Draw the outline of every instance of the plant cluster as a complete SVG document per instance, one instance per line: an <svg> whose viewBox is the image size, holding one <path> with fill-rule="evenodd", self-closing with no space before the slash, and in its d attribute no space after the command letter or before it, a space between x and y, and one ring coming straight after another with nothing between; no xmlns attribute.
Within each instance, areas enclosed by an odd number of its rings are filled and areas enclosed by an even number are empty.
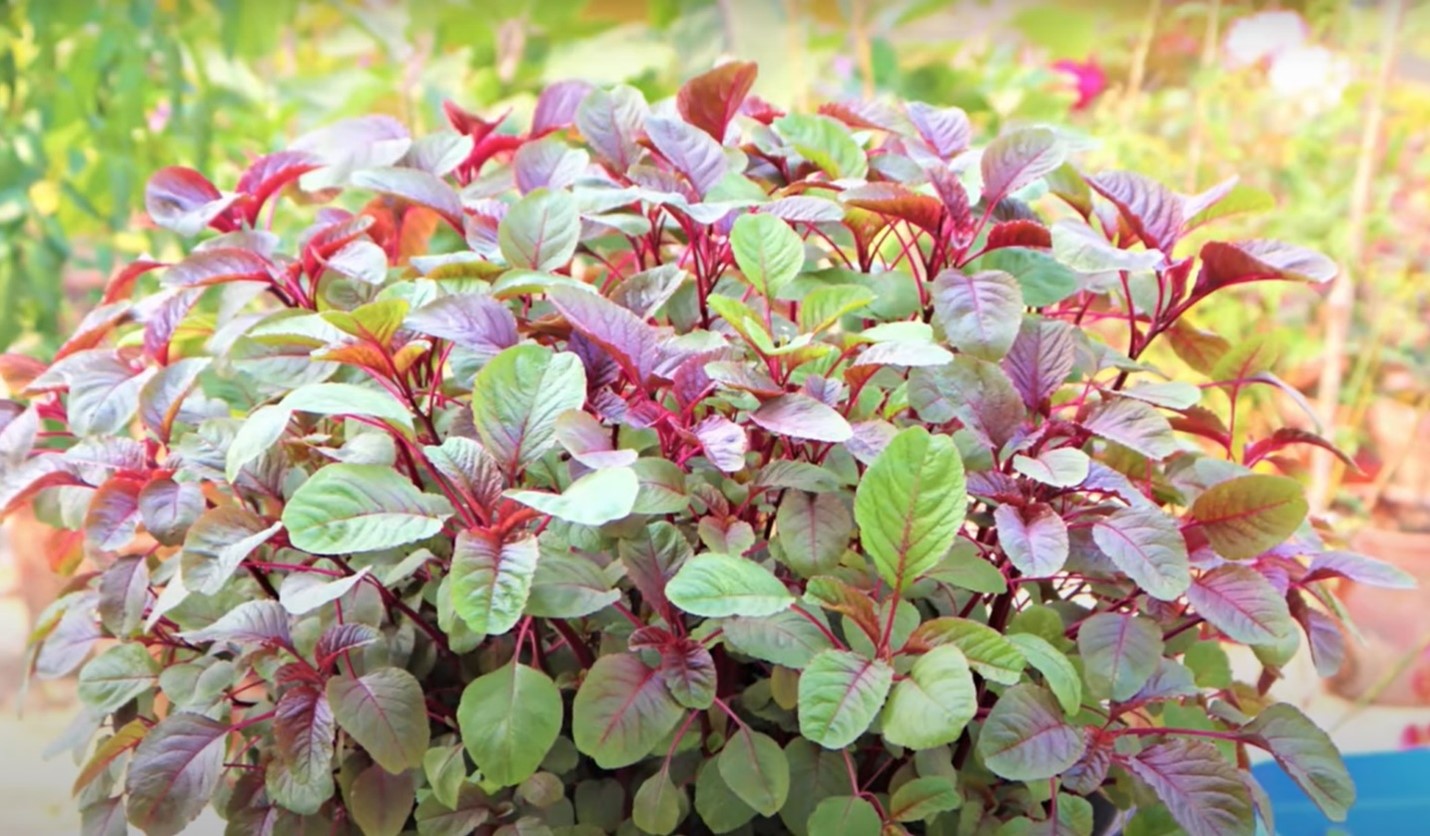
<svg viewBox="0 0 1430 836"><path fill-rule="evenodd" d="M1272 812L1248 770L1248 749L1268 751L1331 818L1343 817L1355 793L1331 740L1297 709L1266 697L1279 669L1304 643L1325 671L1338 667L1343 642L1329 580L1403 585L1396 569L1324 545L1295 480L1274 472L1288 445L1327 443L1300 430L1250 438L1234 407L1242 389L1273 382L1262 342L1230 343L1187 324L1184 313L1223 288L1261 281L1325 281L1335 265L1301 248L1267 241L1212 241L1185 253L1178 240L1224 213L1231 184L1186 197L1137 174L1079 172L1069 139L1044 126L1007 130L980 149L964 112L915 102L783 113L750 94L756 67L733 62L696 78L653 108L635 88L556 84L541 95L529 133L502 136L485 119L448 104L451 129L418 138L386 116L343 121L256 161L228 192L184 167L159 171L146 190L153 221L199 241L178 261L141 260L113 277L99 305L47 366L6 357L5 374L28 400L3 402L1 511L29 501L46 520L83 531L89 564L36 627L34 669L44 677L77 671L85 713L69 743L89 756L75 785L88 832L178 833L211 803L238 833L930 833L1092 833L1098 809L1134 809L1147 828L1247 835ZM1251 645L1265 670L1254 685L1234 681L1224 644ZM1197 381L1164 379L1153 361L1164 344L1200 374Z"/></svg>

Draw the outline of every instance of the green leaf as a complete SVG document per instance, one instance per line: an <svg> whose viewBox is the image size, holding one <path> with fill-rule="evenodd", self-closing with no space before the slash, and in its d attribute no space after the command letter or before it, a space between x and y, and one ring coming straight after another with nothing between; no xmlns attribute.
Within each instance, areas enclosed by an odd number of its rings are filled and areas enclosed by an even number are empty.
<svg viewBox="0 0 1430 836"><path fill-rule="evenodd" d="M784 752L774 739L741 726L726 743L717 760L717 765L726 784L740 799L760 814L766 816L776 815L783 806L788 796L790 787L790 768Z"/></svg>
<svg viewBox="0 0 1430 836"><path fill-rule="evenodd" d="M563 723L563 702L555 684L543 671L513 662L474 680L464 688L457 715L462 740L485 781L504 787L516 785L535 773L558 737Z"/></svg>
<svg viewBox="0 0 1430 836"><path fill-rule="evenodd" d="M306 412L324 416L357 415L382 419L409 431L414 427L411 409L385 390L344 383L314 383L302 386L292 391L279 402L279 406L290 411Z"/></svg>
<svg viewBox="0 0 1430 836"><path fill-rule="evenodd" d="M969 274L950 269L938 274L933 283L932 296L936 315L950 345L964 353L986 360L997 361L1007 354L1017 336L1022 320L1024 305L1020 284L1010 275L1000 271L985 271Z"/></svg>
<svg viewBox="0 0 1430 836"><path fill-rule="evenodd" d="M491 534L464 530L458 536L453 551L451 577L453 607L474 633L485 635L501 635L512 629L521 618L528 599L539 556L539 548L536 536L524 533L509 542L497 543Z"/></svg>
<svg viewBox="0 0 1430 836"><path fill-rule="evenodd" d="M708 618L734 616L768 616L787 609L796 600L782 582L767 569L751 560L720 554L701 554L687 560L666 586L666 596L671 603L687 613Z"/></svg>
<svg viewBox="0 0 1430 836"><path fill-rule="evenodd" d="M816 334L834 325L844 316L866 307L878 297L873 290L857 285L837 284L816 288L801 298L798 314L800 333Z"/></svg>
<svg viewBox="0 0 1430 836"><path fill-rule="evenodd" d="M547 553L541 555L531 582L530 595L526 603L525 614L545 618L580 618L599 611L620 599L620 592L612 587L610 581L597 564L588 558L562 553Z"/></svg>
<svg viewBox="0 0 1430 836"><path fill-rule="evenodd" d="M744 277L766 300L774 301L782 289L799 274L804 262L804 242L791 226L782 219L768 214L759 213L740 215L732 226L729 239L732 254Z"/></svg>
<svg viewBox="0 0 1430 836"><path fill-rule="evenodd" d="M727 619L722 623L725 639L735 650L746 655L796 670L803 669L817 653L832 646L827 635L803 615L790 608L770 616L760 617L739 617ZM812 616L824 623L823 614L816 610Z"/></svg>
<svg viewBox="0 0 1430 836"><path fill-rule="evenodd" d="M1077 670L1066 656L1045 639L1030 633L1013 633L1006 637L1022 653L1030 665L1041 673L1047 686L1054 694L1066 715L1072 716L1080 710L1082 702L1082 681Z"/></svg>
<svg viewBox="0 0 1430 836"><path fill-rule="evenodd" d="M333 581L323 580L323 576L306 573L293 573L286 576L281 583L279 591L279 601L284 610L293 615L303 615L340 598L346 594L369 574L370 567L365 567L353 574Z"/></svg>
<svg viewBox="0 0 1430 836"><path fill-rule="evenodd" d="M1035 781L1053 777L1068 769L1080 759L1086 747L1083 733L1064 721L1057 702L1051 694L1036 686L1025 683L1007 689L992 709L979 736L977 751L985 766L999 776L1014 781Z"/></svg>
<svg viewBox="0 0 1430 836"><path fill-rule="evenodd" d="M910 427L895 436L866 471L857 491L854 511L862 542L881 578L899 592L936 565L952 546L967 509L962 461L951 437L931 435L921 427Z"/></svg>
<svg viewBox="0 0 1430 836"><path fill-rule="evenodd" d="M315 554L335 555L392 548L429 537L441 530L444 520L453 513L445 497L420 492L413 484L390 467L339 463L322 467L296 490L284 509L282 519L293 547Z"/></svg>
<svg viewBox="0 0 1430 836"><path fill-rule="evenodd" d="M77 689L79 697L89 711L96 715L109 715L133 699L149 691L156 685L161 665L139 644L120 644L111 647L103 653L92 659L80 670Z"/></svg>
<svg viewBox="0 0 1430 836"><path fill-rule="evenodd" d="M1193 672L1196 684L1204 688L1227 688L1231 686L1233 679L1229 658L1219 642L1206 640L1192 645L1184 654L1184 664Z"/></svg>
<svg viewBox="0 0 1430 836"><path fill-rule="evenodd" d="M884 703L892 685L893 669L884 661L866 659L851 652L831 649L816 654L799 678L798 697L800 734L828 749L840 749L850 744L867 730Z"/></svg>
<svg viewBox="0 0 1430 836"><path fill-rule="evenodd" d="M1089 476L1090 458L1081 450L1069 447L1043 451L1035 457L1030 457L1020 454L1013 456L1012 467L1016 472L1043 484L1059 488L1074 487L1082 483Z"/></svg>
<svg viewBox="0 0 1430 836"><path fill-rule="evenodd" d="M631 509L634 513L656 515L681 513L689 507L690 499L686 492L685 473L673 462L665 459L650 457L641 457L632 466L638 481L638 489Z"/></svg>
<svg viewBox="0 0 1430 836"><path fill-rule="evenodd" d="M580 751L592 757L602 769L613 769L639 762L676 728L685 711L671 696L663 678L633 654L616 654L600 657L587 673L574 699L572 724L575 744Z"/></svg>
<svg viewBox="0 0 1430 836"><path fill-rule="evenodd" d="M882 831L882 821L877 811L870 802L861 798L849 796L840 796L825 799L818 804L808 821L808 832L820 836L879 836Z"/></svg>
<svg viewBox="0 0 1430 836"><path fill-rule="evenodd" d="M1145 509L1123 508L1093 523L1092 539L1115 565L1153 597L1165 601L1174 600L1186 592L1191 583L1190 566L1186 543L1175 521L1158 508Z"/></svg>
<svg viewBox="0 0 1430 836"><path fill-rule="evenodd" d="M908 822L924 820L938 813L956 809L961 806L962 800L952 779L936 775L917 778L902 784L893 794L889 803L889 817L895 820Z"/></svg>
<svg viewBox="0 0 1430 836"><path fill-rule="evenodd" d="M1084 662L1084 672L1089 688L1097 695L1108 696L1117 701L1125 701L1137 693L1157 669L1164 650L1161 629L1151 620L1121 613L1100 613L1084 621L1078 631L1078 648Z"/></svg>
<svg viewBox="0 0 1430 836"><path fill-rule="evenodd" d="M1007 591L1007 580L993 564L981 557L976 547L968 540L957 541L954 546L925 577L955 587L985 594L1001 594Z"/></svg>
<svg viewBox="0 0 1430 836"><path fill-rule="evenodd" d="M638 789L633 799L632 814L633 822L641 831L658 836L666 836L674 831L681 819L682 791L673 784L666 770L662 769L645 780Z"/></svg>
<svg viewBox="0 0 1430 836"><path fill-rule="evenodd" d="M1200 740L1174 739L1148 747L1125 762L1126 769L1153 790L1180 826L1191 836L1250 836L1256 832L1255 819L1247 789L1234 765L1225 760L1214 745Z"/></svg>
<svg viewBox="0 0 1430 836"><path fill-rule="evenodd" d="M776 515L776 534L782 561L806 578L832 570L839 562L848 547L854 524L846 499L838 493L810 493L790 490L782 499Z"/></svg>
<svg viewBox="0 0 1430 836"><path fill-rule="evenodd" d="M507 473L513 473L535 462L554 444L557 419L564 411L580 408L585 402L586 382L584 369L576 355L566 352L557 353L538 345L518 345L504 350L483 367L476 377L472 398L473 421L485 447Z"/></svg>
<svg viewBox="0 0 1430 836"><path fill-rule="evenodd" d="M175 711L151 729L137 748L127 770L124 790L127 797L127 816L130 823L150 836L172 836L181 832L204 810L221 780L229 726L198 714Z"/></svg>
<svg viewBox="0 0 1430 836"><path fill-rule="evenodd" d="M327 681L326 694L337 724L366 750L376 763L394 774L420 765L431 738L422 687L413 675L399 668L387 667L375 670L358 678L338 674Z"/></svg>
<svg viewBox="0 0 1430 836"><path fill-rule="evenodd" d="M1252 558L1285 541L1304 521L1309 508L1302 487L1295 479L1258 473L1229 480L1213 486L1198 496L1192 506L1191 513L1215 551L1227 560L1244 560Z"/></svg>
<svg viewBox="0 0 1430 836"><path fill-rule="evenodd" d="M1248 742L1270 752L1277 762L1327 817L1338 822L1343 822L1356 797L1355 786L1335 745L1328 735L1296 707L1285 703L1278 703L1265 709L1241 729Z"/></svg>
<svg viewBox="0 0 1430 836"><path fill-rule="evenodd" d="M935 647L950 644L958 648L974 670L989 680L1011 686L1019 682L1026 660L1016 646L997 631L986 625L970 619L951 617L940 617L924 622L915 629L911 642Z"/></svg>
<svg viewBox="0 0 1430 836"><path fill-rule="evenodd" d="M932 649L917 659L907 676L895 685L883 710L882 734L889 743L913 749L926 749L954 742L961 736L967 723L972 720L977 710L977 697L968 663L962 652L952 645L944 645Z"/></svg>
<svg viewBox="0 0 1430 836"><path fill-rule="evenodd" d="M853 138L847 128L827 117L808 114L789 114L774 121L773 127L798 153L834 179L855 179L864 177L869 169L863 150Z"/></svg>
<svg viewBox="0 0 1430 836"><path fill-rule="evenodd" d="M411 777L406 774L392 774L374 763L360 773L344 796L346 807L364 836L398 836L402 831L415 803L415 788Z"/></svg>
<svg viewBox="0 0 1430 836"><path fill-rule="evenodd" d="M468 778L462 743L457 743L452 745L429 748L423 759L423 770L432 793L444 806L453 809L457 807L460 789Z"/></svg>
<svg viewBox="0 0 1430 836"><path fill-rule="evenodd" d="M1022 247L1010 247L992 251L974 260L967 267L982 270L997 270L1013 276L1021 287L1024 304L1033 307L1039 307L1056 304L1079 290L1081 283L1079 276L1045 251Z"/></svg>
<svg viewBox="0 0 1430 836"><path fill-rule="evenodd" d="M721 834L736 830L755 817L756 812L741 800L725 782L715 760L709 759L704 762L697 775L695 791L695 809L700 820L712 833Z"/></svg>
<svg viewBox="0 0 1430 836"><path fill-rule="evenodd" d="M612 467L591 472L576 480L560 494L528 490L509 490L505 496L543 513L577 525L596 526L623 518L632 512L639 488L639 480L631 467Z"/></svg>
<svg viewBox="0 0 1430 836"><path fill-rule="evenodd" d="M528 193L514 204L500 222L498 229L498 244L504 258L511 266L539 271L552 271L569 264L579 240L580 221L577 203L571 193L537 188Z"/></svg>

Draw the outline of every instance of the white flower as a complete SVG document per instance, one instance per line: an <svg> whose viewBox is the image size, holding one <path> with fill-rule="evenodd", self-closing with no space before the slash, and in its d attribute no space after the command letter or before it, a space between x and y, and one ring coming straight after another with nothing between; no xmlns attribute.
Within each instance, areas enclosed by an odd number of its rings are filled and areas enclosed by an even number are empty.
<svg viewBox="0 0 1430 836"><path fill-rule="evenodd" d="M1265 11L1237 19L1228 30L1223 45L1230 68L1246 67L1303 44L1309 32L1306 22L1295 11Z"/></svg>
<svg viewBox="0 0 1430 836"><path fill-rule="evenodd" d="M1351 78L1352 71L1347 59L1320 45L1301 45L1277 53L1272 60L1268 75L1270 86L1278 94L1286 98L1301 101L1307 109L1313 111L1332 106L1339 101Z"/></svg>

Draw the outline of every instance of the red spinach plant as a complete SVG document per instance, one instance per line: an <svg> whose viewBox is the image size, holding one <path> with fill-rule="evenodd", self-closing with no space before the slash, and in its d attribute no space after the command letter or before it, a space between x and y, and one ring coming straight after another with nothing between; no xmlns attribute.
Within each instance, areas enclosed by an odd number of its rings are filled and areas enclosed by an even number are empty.
<svg viewBox="0 0 1430 836"><path fill-rule="evenodd" d="M964 113L925 105L828 104L816 114L783 113L749 94L756 67L736 62L688 82L675 100L651 108L636 89L560 84L545 91L523 136L448 105L451 129L418 139L384 116L340 123L255 162L229 193L183 167L159 171L146 193L154 221L200 241L176 261L143 260L113 278L102 301L49 366L6 364L28 402L4 403L2 508L31 502L46 519L83 531L89 564L36 628L34 668L50 677L76 670L85 713L68 744L89 755L75 786L89 833L177 833L212 803L238 833L1090 833L1113 808L1189 834L1248 834L1272 812L1248 770L1248 747L1269 751L1331 818L1344 816L1354 790L1326 733L1266 692L1304 637L1318 666L1335 669L1342 646L1329 579L1402 584L1394 569L1322 545L1295 479L1273 473L1285 445L1326 443L1303 431L1248 439L1234 407L1245 386L1274 384L1264 343L1232 344L1188 325L1185 314L1213 292L1252 281L1325 281L1334 265L1299 248L1263 241L1178 245L1187 233L1236 206L1230 184L1187 198L1133 173L1080 173L1067 138L1042 126L1006 131L978 151ZM1255 686L1233 682L1223 643L1251 645L1265 669ZM1151 361L1166 343L1195 378L1169 380Z"/></svg>

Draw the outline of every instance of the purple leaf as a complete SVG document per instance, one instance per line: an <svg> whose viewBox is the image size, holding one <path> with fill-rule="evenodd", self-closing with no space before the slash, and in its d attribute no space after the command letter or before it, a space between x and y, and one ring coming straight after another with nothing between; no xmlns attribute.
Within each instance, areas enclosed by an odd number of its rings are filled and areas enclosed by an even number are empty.
<svg viewBox="0 0 1430 836"><path fill-rule="evenodd" d="M1160 461L1176 451L1177 445L1168 420L1152 406L1134 399L1114 397L1095 406L1082 425L1093 434L1122 445L1155 461Z"/></svg>
<svg viewBox="0 0 1430 836"><path fill-rule="evenodd" d="M1356 553L1343 551L1320 552L1313 556L1305 578L1307 582L1326 580L1332 578L1344 578L1363 585L1393 589L1414 589L1417 585L1415 578L1408 573L1389 563Z"/></svg>
<svg viewBox="0 0 1430 836"><path fill-rule="evenodd" d="M133 539L140 521L138 498L143 486L143 482L133 479L118 477L108 481L95 492L85 517L84 528L86 542L94 548L103 551L117 551L128 545Z"/></svg>
<svg viewBox="0 0 1430 836"><path fill-rule="evenodd" d="M1083 733L1065 722L1062 711L1052 694L1032 684L1024 683L1011 687L1004 692L988 715L977 743L977 751L986 767L998 776L1015 781L1043 780L1060 774L1079 760L1087 746Z"/></svg>
<svg viewBox="0 0 1430 836"><path fill-rule="evenodd" d="M1249 794L1234 765L1226 760L1216 747L1205 741L1174 739L1151 746L1124 762L1128 771L1154 791L1177 823L1191 836L1251 836L1255 831L1255 821Z"/></svg>
<svg viewBox="0 0 1430 836"><path fill-rule="evenodd" d="M1058 168L1064 160L1064 150L1056 135L1046 128L1026 128L1007 133L999 137L984 150L981 162L983 182L983 200L986 205L993 205Z"/></svg>
<svg viewBox="0 0 1430 836"><path fill-rule="evenodd" d="M1175 521L1160 509L1143 509L1125 508L1095 522L1091 531L1095 544L1122 571L1154 598L1166 601L1174 600L1186 592L1191 583L1189 558L1185 541Z"/></svg>
<svg viewBox="0 0 1430 836"><path fill-rule="evenodd" d="M220 781L229 726L199 714L175 711L150 730L136 750L127 771L125 788L128 822L151 836L171 836L184 830L207 806Z"/></svg>
<svg viewBox="0 0 1430 836"><path fill-rule="evenodd" d="M1185 218L1184 199L1160 183L1141 175L1125 172L1108 172L1086 177L1089 186L1115 205L1128 228L1150 249L1158 250L1170 256L1182 231Z"/></svg>
<svg viewBox="0 0 1430 836"><path fill-rule="evenodd" d="M290 689L276 702L273 725L276 756L300 783L315 783L331 777L336 725L326 696L316 686L304 684Z"/></svg>
<svg viewBox="0 0 1430 836"><path fill-rule="evenodd" d="M958 355L950 364L929 368L916 368L909 375L909 401L922 419L931 423L941 423L956 418L985 445L994 449L1000 448L1016 434L1027 413L1019 395L997 365L964 355Z"/></svg>
<svg viewBox="0 0 1430 836"><path fill-rule="evenodd" d="M251 202L245 206L249 220L255 219L271 195L305 174L322 166L322 159L306 152L289 150L269 154L259 158L249 165L237 182L237 190L250 196Z"/></svg>
<svg viewBox="0 0 1430 836"><path fill-rule="evenodd" d="M165 285L177 287L197 287L238 281L257 282L270 282L272 266L268 259L250 250L228 247L221 247L194 252L182 261L170 267L162 278Z"/></svg>
<svg viewBox="0 0 1430 836"><path fill-rule="evenodd" d="M852 435L852 429L845 418L827 405L801 394L785 394L767 402L751 414L751 421L770 432L792 438L836 443L848 440Z"/></svg>
<svg viewBox="0 0 1430 836"><path fill-rule="evenodd" d="M969 147L972 131L967 114L958 107L938 108L919 101L906 103L905 111L925 144L945 162Z"/></svg>
<svg viewBox="0 0 1430 836"><path fill-rule="evenodd" d="M1022 509L1009 505L999 505L994 512L999 541L1009 559L1018 570L1028 576L1049 576L1061 570L1068 557L1069 549L1067 525L1052 507L1044 503L1035 503Z"/></svg>
<svg viewBox="0 0 1430 836"><path fill-rule="evenodd" d="M1126 701L1139 692L1158 667L1164 650L1161 629L1150 619L1122 613L1104 612L1090 617L1080 625L1077 638L1078 648L1084 662L1084 678L1091 690L1103 697L1109 696L1116 702Z"/></svg>
<svg viewBox="0 0 1430 836"><path fill-rule="evenodd" d="M1270 752L1277 762L1327 817L1336 822L1343 822L1356 797L1355 786L1334 743L1329 735L1298 709L1290 704L1278 703L1265 709L1241 730L1250 743Z"/></svg>
<svg viewBox="0 0 1430 836"><path fill-rule="evenodd" d="M628 449L616 449L613 444L611 431L590 414L580 410L570 410L558 416L555 426L555 436L558 442L574 459L587 467L594 469L631 466L638 457L637 451Z"/></svg>
<svg viewBox="0 0 1430 836"><path fill-rule="evenodd" d="M228 642L266 646L291 646L288 614L276 600L260 600L241 603L205 628L187 631L179 635L185 640L194 643L211 642Z"/></svg>
<svg viewBox="0 0 1430 836"><path fill-rule="evenodd" d="M366 189L407 201L434 211L455 229L462 230L464 225L461 200L454 189L438 177L425 171L411 168L384 167L361 170L351 176L351 185L356 188Z"/></svg>
<svg viewBox="0 0 1430 836"><path fill-rule="evenodd" d="M233 205L239 194L223 196L213 184L193 169L177 166L161 168L150 179L145 188L145 208L156 224L184 236L194 236L210 225ZM220 230L232 227L219 225Z"/></svg>
<svg viewBox="0 0 1430 836"><path fill-rule="evenodd" d="M137 499L137 504L146 530L164 545L180 545L189 528L198 518L205 508L206 502L199 484L192 482L179 483L169 479L157 479L144 486Z"/></svg>
<svg viewBox="0 0 1430 836"><path fill-rule="evenodd" d="M322 667L328 665L341 653L377 642L382 637L375 628L361 624L348 623L344 624L333 624L325 630L315 647L314 657Z"/></svg>
<svg viewBox="0 0 1430 836"><path fill-rule="evenodd" d="M593 150L607 161L618 172L625 172L638 160L642 152L638 138L647 118L649 109L643 95L637 89L627 86L619 86L609 91L598 89L591 92L583 101L577 111L576 123L581 133Z"/></svg>
<svg viewBox="0 0 1430 836"><path fill-rule="evenodd" d="M145 558L137 556L119 558L105 570L100 579L98 608L101 622L110 633L120 637L131 637L140 625L144 610L152 597L149 591L150 575Z"/></svg>
<svg viewBox="0 0 1430 836"><path fill-rule="evenodd" d="M951 269L940 272L933 282L932 296L936 314L950 344L961 351L984 360L997 361L1009 352L1020 330L1024 305L1020 285L1011 275L1000 271L983 271L970 275Z"/></svg>
<svg viewBox="0 0 1430 836"><path fill-rule="evenodd" d="M465 293L443 296L409 313L403 326L422 334L447 340L473 350L480 358L488 359L520 341L515 317L506 305L484 294Z"/></svg>
<svg viewBox="0 0 1430 836"><path fill-rule="evenodd" d="M651 141L663 157L691 183L702 196L724 177L729 165L720 145L705 132L685 122L663 117L652 117L646 120L645 129Z"/></svg>
<svg viewBox="0 0 1430 836"><path fill-rule="evenodd" d="M1197 578L1187 591L1188 599L1197 613L1231 640L1247 644L1272 644L1285 639L1293 628L1291 617L1285 598L1269 581L1253 568L1235 564L1226 564Z"/></svg>
<svg viewBox="0 0 1430 836"><path fill-rule="evenodd" d="M532 136L540 136L555 130L567 128L574 123L579 106L592 90L592 86L588 82L576 79L555 82L545 87L538 98L532 118L531 129Z"/></svg>
<svg viewBox="0 0 1430 836"><path fill-rule="evenodd" d="M521 193L526 194L538 188L564 189L572 185L585 170L589 163L589 156L585 151L572 149L559 139L546 138L523 144L514 157L513 166L516 182Z"/></svg>
<svg viewBox="0 0 1430 836"><path fill-rule="evenodd" d="M420 765L430 742L430 730L422 687L412 674L400 668L384 666L357 678L341 675L327 680L326 696L338 725L363 747L376 763L389 772L396 774Z"/></svg>
<svg viewBox="0 0 1430 836"><path fill-rule="evenodd" d="M833 200L813 196L798 195L779 198L759 206L756 211L760 213L769 214L791 223L799 222L810 223L838 223L844 219L845 211L841 204Z"/></svg>
<svg viewBox="0 0 1430 836"><path fill-rule="evenodd" d="M660 344L655 330L643 320L624 308L594 293L567 287L552 287L548 293L548 298L573 328L611 354L620 365L631 382L642 386L648 383L660 359Z"/></svg>
<svg viewBox="0 0 1430 836"><path fill-rule="evenodd" d="M745 468L745 455L748 450L748 438L743 428L723 416L711 413L694 427L693 431L700 442L704 455L719 469L728 473L735 473Z"/></svg>

